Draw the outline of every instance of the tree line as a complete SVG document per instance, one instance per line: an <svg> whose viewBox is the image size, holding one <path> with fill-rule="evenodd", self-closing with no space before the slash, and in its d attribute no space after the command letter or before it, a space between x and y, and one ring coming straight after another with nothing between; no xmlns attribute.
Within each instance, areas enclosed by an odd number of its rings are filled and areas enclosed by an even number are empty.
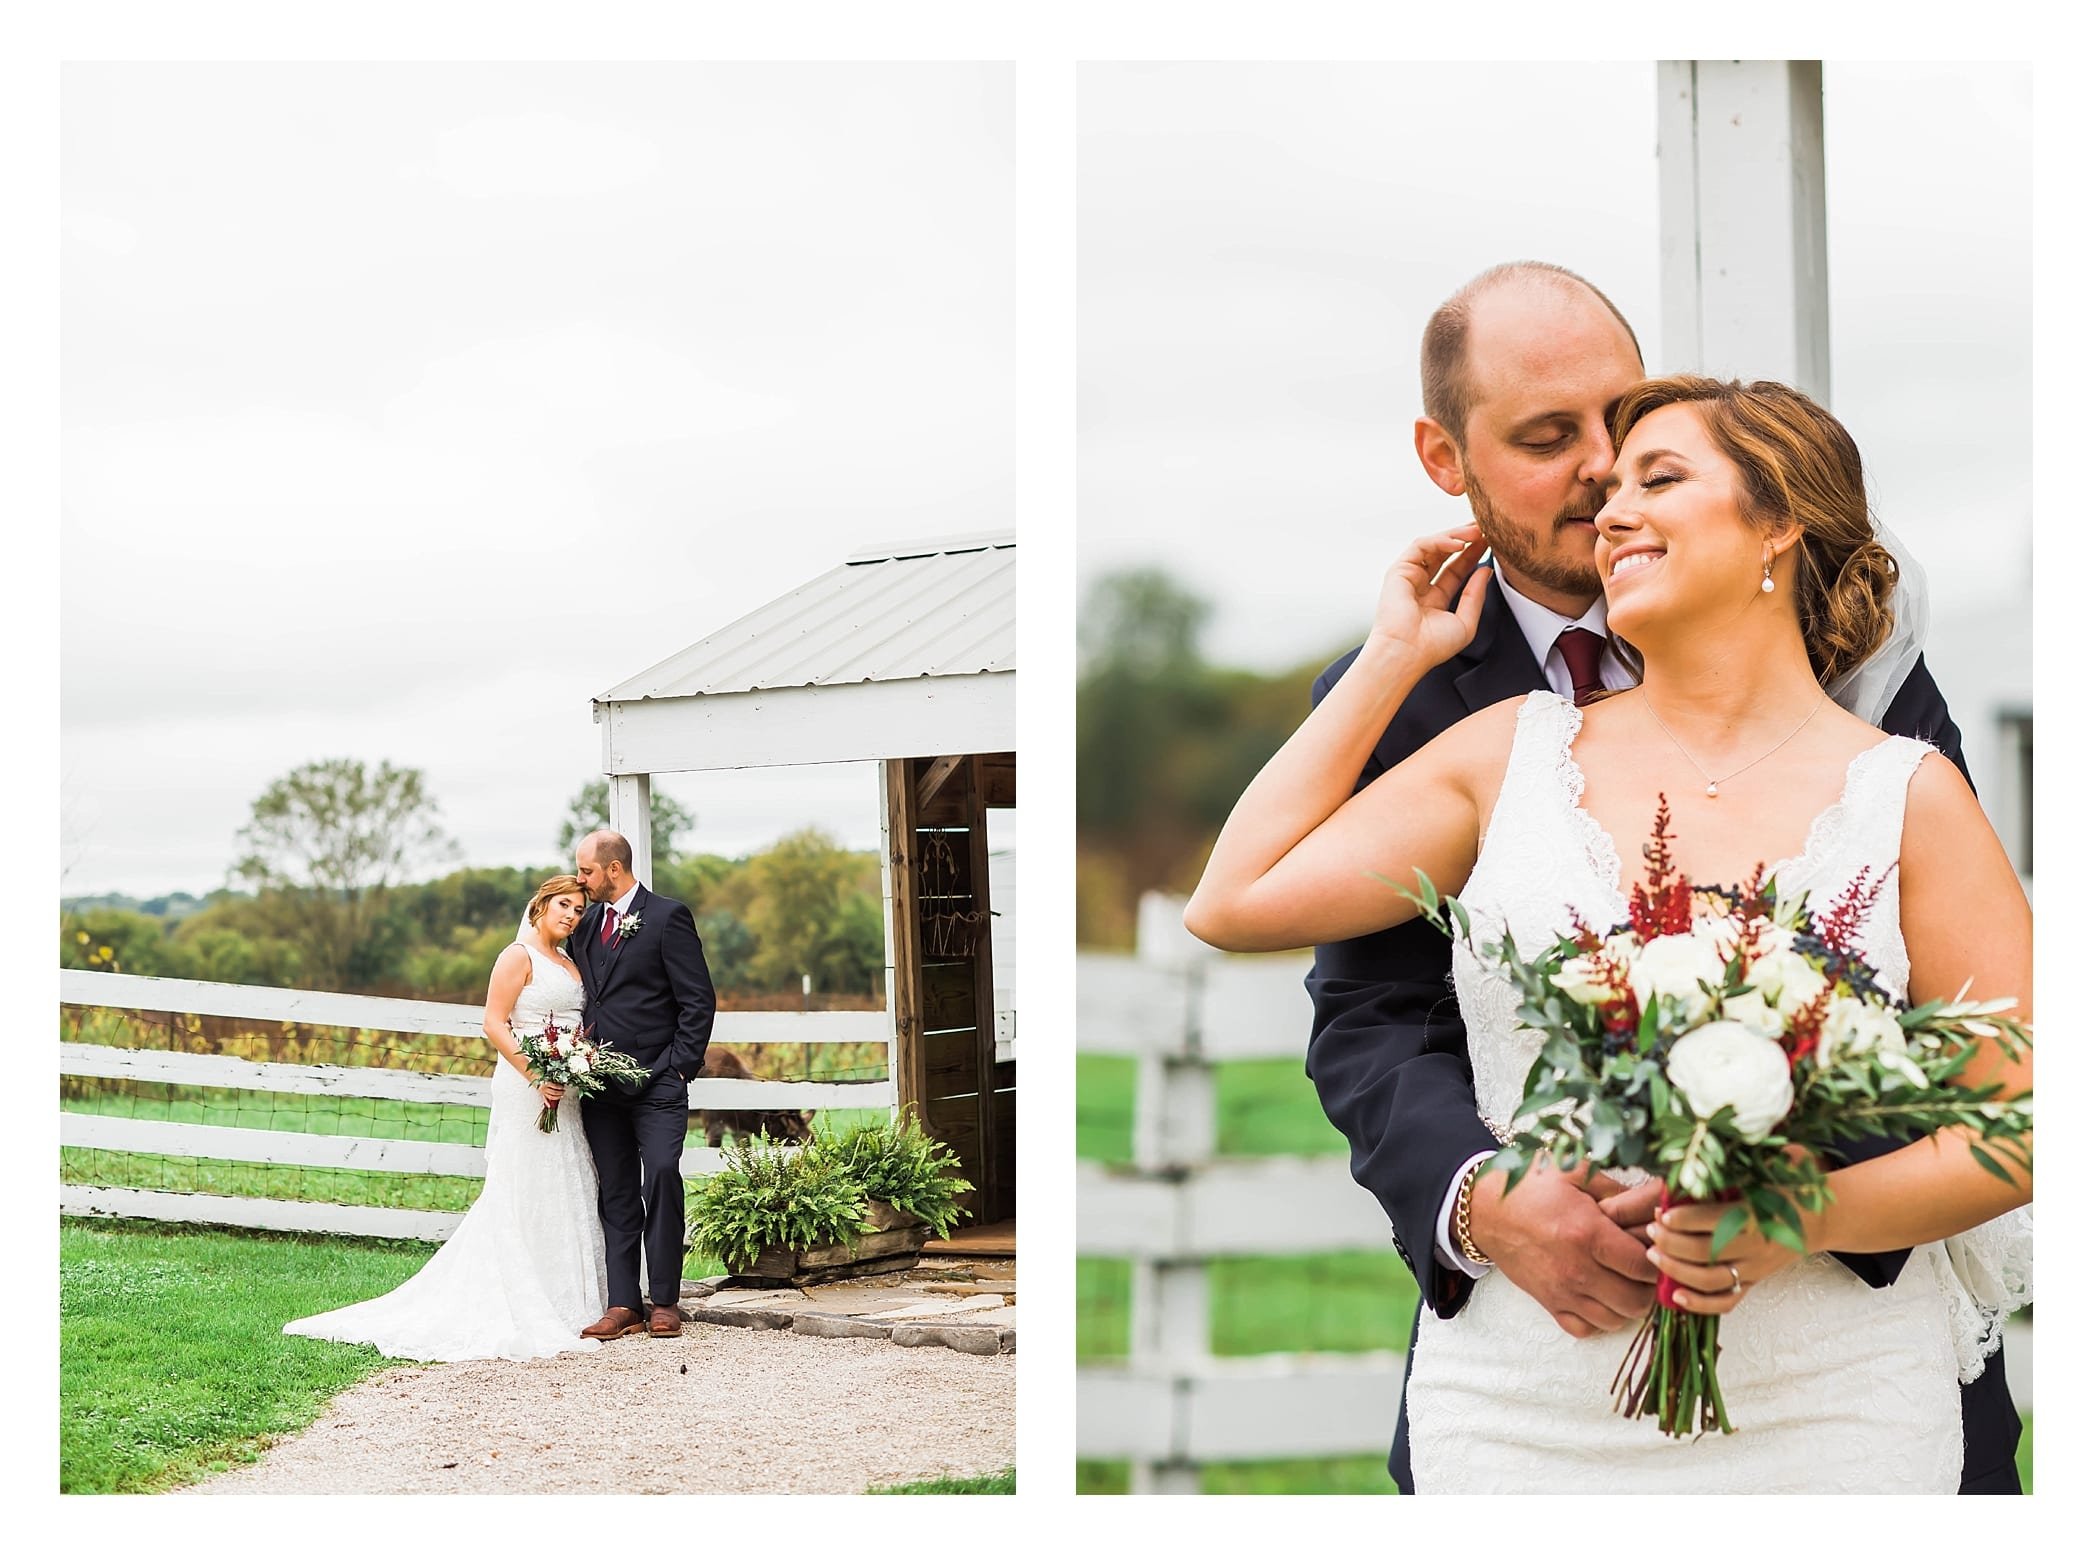
<svg viewBox="0 0 2093 1555"><path fill-rule="evenodd" d="M1270 675L1208 663L1200 645L1212 606L1156 568L1105 575L1087 592L1080 615L1077 714L1077 939L1082 945L1131 949L1139 897L1148 889L1188 894L1227 815L1243 789L1307 714L1312 681L1349 643L1290 670Z"/></svg>
<svg viewBox="0 0 2093 1555"><path fill-rule="evenodd" d="M472 1003L484 997L490 966L517 930L522 905L543 878L572 871L573 844L585 831L608 824L607 785L599 779L574 795L546 862L528 866L459 868L416 880L455 856L420 771L337 759L309 764L277 780L256 800L226 887L198 899L179 893L141 905L122 898L61 902L61 966L244 984L322 989ZM676 802L656 794L651 819L653 889L691 906L715 985L724 996L797 995L806 976L817 1002L879 998L885 958L878 856L842 848L819 829L803 829L746 858L677 851L677 837L696 823Z"/></svg>

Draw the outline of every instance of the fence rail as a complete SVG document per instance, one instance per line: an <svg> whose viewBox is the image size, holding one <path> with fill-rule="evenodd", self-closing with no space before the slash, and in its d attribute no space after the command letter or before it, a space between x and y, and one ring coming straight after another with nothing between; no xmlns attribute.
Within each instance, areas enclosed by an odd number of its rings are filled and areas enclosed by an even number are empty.
<svg viewBox="0 0 2093 1555"><path fill-rule="evenodd" d="M483 1007L379 996L277 988L77 970L60 971L60 1004L387 1031L477 1037L482 1031ZM812 1012L722 1011L715 1016L713 1038L729 1046L772 1043L823 1044L859 1042L890 1043L892 1029L885 1011L834 1011Z"/></svg>
<svg viewBox="0 0 2093 1555"><path fill-rule="evenodd" d="M1383 1452L1392 1436L1404 1372L1403 1357L1385 1352L1217 1358L1210 1353L1207 1260L1222 1257L1388 1249L1388 1228L1372 1199L1352 1182L1342 1156L1228 1159L1215 1157L1214 1065L1221 1061L1301 1057L1310 1019L1302 958L1222 959L1189 939L1178 920L1183 903L1153 894L1142 901L1137 955L1078 954L1078 1050L1136 1060L1133 1164L1126 1167L1078 1164L1078 1252L1132 1262L1129 1359L1078 1368L1077 1449L1083 1457L1131 1460L1135 1492L1196 1492L1203 1462Z"/></svg>
<svg viewBox="0 0 2093 1555"><path fill-rule="evenodd" d="M80 1111L60 1112L60 1146L272 1165L474 1177L484 1176L484 1150L474 1145L130 1118ZM61 971L61 1005L234 1018L409 1034L480 1036L483 1009L425 1001L77 971ZM60 1042L60 1075L291 1095L327 1096L488 1108L488 1076L440 1074L377 1066L272 1063L223 1055ZM857 1082L702 1079L690 1085L690 1107L721 1112L895 1107L890 1025L884 1012L729 1012L716 1015L713 1038L722 1045L876 1043L888 1049L888 1079ZM269 1229L443 1240L462 1216L452 1213L63 1183L61 1214L112 1215ZM693 1146L681 1156L684 1176L703 1176L720 1169L721 1151Z"/></svg>

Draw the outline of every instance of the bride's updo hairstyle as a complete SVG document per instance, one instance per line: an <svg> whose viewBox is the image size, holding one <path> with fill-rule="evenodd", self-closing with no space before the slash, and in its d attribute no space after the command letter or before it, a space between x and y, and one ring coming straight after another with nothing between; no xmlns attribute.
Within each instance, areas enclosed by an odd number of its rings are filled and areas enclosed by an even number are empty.
<svg viewBox="0 0 2093 1555"><path fill-rule="evenodd" d="M572 875L558 875L543 882L536 888L528 906L527 915L528 922L534 926L539 922L549 902L560 895L571 893L581 895L586 902L587 892L579 878Z"/></svg>
<svg viewBox="0 0 2093 1555"><path fill-rule="evenodd" d="M1828 685L1867 659L1887 639L1893 623L1890 602L1897 570L1890 552L1877 540L1867 506L1861 461L1856 445L1841 424L1813 400L1791 387L1767 380L1743 384L1686 374L1642 381L1627 392L1615 414L1611 433L1617 450L1640 419L1665 406L1692 403L1713 442L1740 472L1746 521L1769 529L1793 521L1803 532L1797 546L1796 605L1808 658L1820 684Z"/></svg>

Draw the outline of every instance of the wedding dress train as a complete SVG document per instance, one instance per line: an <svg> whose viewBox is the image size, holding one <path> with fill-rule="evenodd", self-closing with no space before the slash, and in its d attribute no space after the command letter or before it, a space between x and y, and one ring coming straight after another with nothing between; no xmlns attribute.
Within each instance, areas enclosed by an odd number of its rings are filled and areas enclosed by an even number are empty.
<svg viewBox="0 0 2093 1555"><path fill-rule="evenodd" d="M1956 1492L1964 1459L1958 1381L1977 1375L2008 1311L2030 1299L2031 1217L2021 1210L1963 1236L1916 1250L1890 1288L1874 1290L1829 1255L1810 1256L1762 1283L1721 1323L1721 1379L1734 1434L1667 1439L1650 1418L1629 1420L1612 1413L1612 1383L1631 1334L1572 1338L1531 1298L1500 1275L1486 1275L1454 1318L1424 1318L1407 1381L1413 1472L1418 1493L1593 1492ZM1537 954L1569 929L1572 910L1597 927L1626 921L1618 850L1581 803L1585 780L1570 751L1583 717L1567 700L1538 691L1522 707L1506 776L1474 869L1460 896L1483 943L1509 929L1523 954ZM1803 853L1774 867L1786 893L1807 889L1820 905L1868 866L1878 878L1899 857L1907 783L1930 746L1893 736L1859 754L1850 765L1841 797L1812 824ZM1513 1121L1541 1038L1517 1027L1513 987L1458 948L1453 967L1482 1116L1501 1132ZM1910 977L1893 872L1864 928L1862 948L1886 988L1902 996Z"/></svg>
<svg viewBox="0 0 2093 1555"><path fill-rule="evenodd" d="M420 1271L387 1295L284 1325L284 1333L374 1346L386 1355L419 1360L528 1359L597 1347L578 1333L604 1311L607 1287L603 1238L596 1204L596 1174L579 1115L580 1099L571 1089L559 1103L557 1131L545 1134L535 1126L543 1104L535 1087L505 1060L494 1068L483 1189L458 1228ZM540 1030L550 1020L579 1022L583 1006L582 986L561 964L524 940L533 975L519 995L511 1020L516 1030Z"/></svg>

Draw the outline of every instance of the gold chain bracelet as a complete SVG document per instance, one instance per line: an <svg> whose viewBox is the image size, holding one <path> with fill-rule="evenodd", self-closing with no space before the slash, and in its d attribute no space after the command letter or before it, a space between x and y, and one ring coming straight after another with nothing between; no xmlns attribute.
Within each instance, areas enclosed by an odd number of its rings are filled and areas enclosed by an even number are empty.
<svg viewBox="0 0 2093 1555"><path fill-rule="evenodd" d="M1478 1265L1490 1265L1493 1261L1475 1246L1471 1234L1471 1212L1474 1187L1481 1171L1488 1162L1478 1161L1472 1165L1464 1175L1456 1196L1453 1228L1456 1247L1465 1259Z"/></svg>

